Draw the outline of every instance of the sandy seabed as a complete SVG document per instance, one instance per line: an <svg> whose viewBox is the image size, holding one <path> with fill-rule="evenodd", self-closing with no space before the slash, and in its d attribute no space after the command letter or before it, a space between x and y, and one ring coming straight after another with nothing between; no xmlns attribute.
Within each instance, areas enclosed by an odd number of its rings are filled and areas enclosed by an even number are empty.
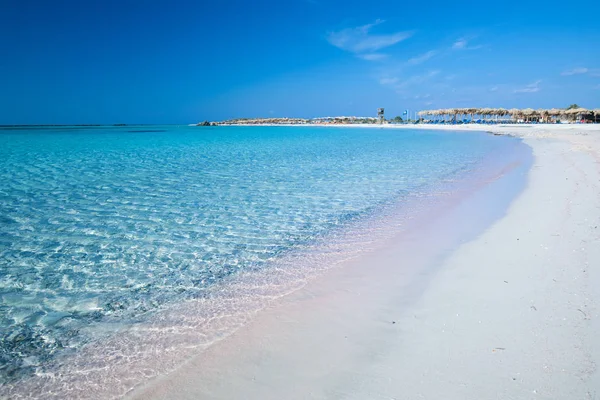
<svg viewBox="0 0 600 400"><path fill-rule="evenodd" d="M600 127L596 125L546 125L452 126L424 125L405 128L426 129L475 130L520 137L533 149L534 163L528 174L528 186L511 204L507 212L474 239L456 246L441 257L436 267L421 270L420 284L408 286L394 267L399 262L417 264L425 261L428 251L417 236L405 240L402 245L386 247L329 272L260 313L252 322L172 373L135 390L130 397L140 399L596 399L600 398L600 376L597 367L600 355ZM430 232L448 232L433 225ZM403 130L404 126L383 127ZM405 259L409 247L411 259Z"/></svg>

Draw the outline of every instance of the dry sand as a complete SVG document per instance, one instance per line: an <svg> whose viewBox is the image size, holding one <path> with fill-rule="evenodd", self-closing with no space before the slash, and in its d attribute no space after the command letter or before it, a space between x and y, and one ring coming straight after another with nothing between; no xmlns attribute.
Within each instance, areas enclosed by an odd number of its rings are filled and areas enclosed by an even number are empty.
<svg viewBox="0 0 600 400"><path fill-rule="evenodd" d="M600 128L584 125L435 127L440 129L474 129L521 136L533 149L535 160L528 177L528 187L512 203L506 215L494 223L475 239L454 248L433 271L409 270L400 274L426 274L419 281L423 284L406 286L406 282L415 282L407 276L400 276L394 267L401 260L416 265L425 261L428 249L419 247L420 237L405 238L403 245L394 246L354 261L349 266L333 270L259 314L252 322L169 375L154 381L131 394L134 399L600 399L600 374L596 371L600 359Z"/></svg>

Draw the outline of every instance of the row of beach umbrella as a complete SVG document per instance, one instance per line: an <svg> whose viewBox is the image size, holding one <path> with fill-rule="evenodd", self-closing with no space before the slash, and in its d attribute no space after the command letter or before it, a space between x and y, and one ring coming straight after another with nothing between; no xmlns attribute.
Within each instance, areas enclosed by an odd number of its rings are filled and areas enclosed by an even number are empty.
<svg viewBox="0 0 600 400"><path fill-rule="evenodd" d="M591 116L600 121L600 109L590 110L584 108L562 109L553 108L551 109L534 109L528 108L524 109L484 108L453 108L451 109L424 110L417 113L423 117L431 116L436 120L457 120L466 119L467 115L471 121L476 117L485 120L503 120L508 119L528 121L538 120L545 121L549 121L554 118L555 119L577 120L582 118L582 116Z"/></svg>

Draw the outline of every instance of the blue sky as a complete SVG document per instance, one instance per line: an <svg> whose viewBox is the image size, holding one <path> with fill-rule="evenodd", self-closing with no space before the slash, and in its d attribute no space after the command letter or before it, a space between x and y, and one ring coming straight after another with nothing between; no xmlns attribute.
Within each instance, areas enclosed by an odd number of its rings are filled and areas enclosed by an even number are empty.
<svg viewBox="0 0 600 400"><path fill-rule="evenodd" d="M58 1L0 0L0 124L117 123L188 123L238 117L358 115L374 115L377 107L385 107L387 116L399 115L404 110L453 107L564 107L575 102L587 108L600 108L600 24L595 3L585 0L575 3L508 0L500 3L367 1L301 0L275 1L154 1L150 0Z"/></svg>

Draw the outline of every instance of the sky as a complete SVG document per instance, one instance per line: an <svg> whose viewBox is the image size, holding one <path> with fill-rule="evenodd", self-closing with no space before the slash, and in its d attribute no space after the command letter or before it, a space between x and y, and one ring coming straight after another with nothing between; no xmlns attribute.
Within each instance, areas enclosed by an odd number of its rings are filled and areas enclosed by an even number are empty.
<svg viewBox="0 0 600 400"><path fill-rule="evenodd" d="M0 124L72 124L153 123L180 124L245 117L375 116L378 107L385 107L387 118L422 109L458 107L559 108L575 103L588 108L600 108L600 25L595 2L583 0L576 3L544 1L458 2L432 0L428 2L329 0L214 0L210 1L96 0L59 1L0 0Z"/></svg>

